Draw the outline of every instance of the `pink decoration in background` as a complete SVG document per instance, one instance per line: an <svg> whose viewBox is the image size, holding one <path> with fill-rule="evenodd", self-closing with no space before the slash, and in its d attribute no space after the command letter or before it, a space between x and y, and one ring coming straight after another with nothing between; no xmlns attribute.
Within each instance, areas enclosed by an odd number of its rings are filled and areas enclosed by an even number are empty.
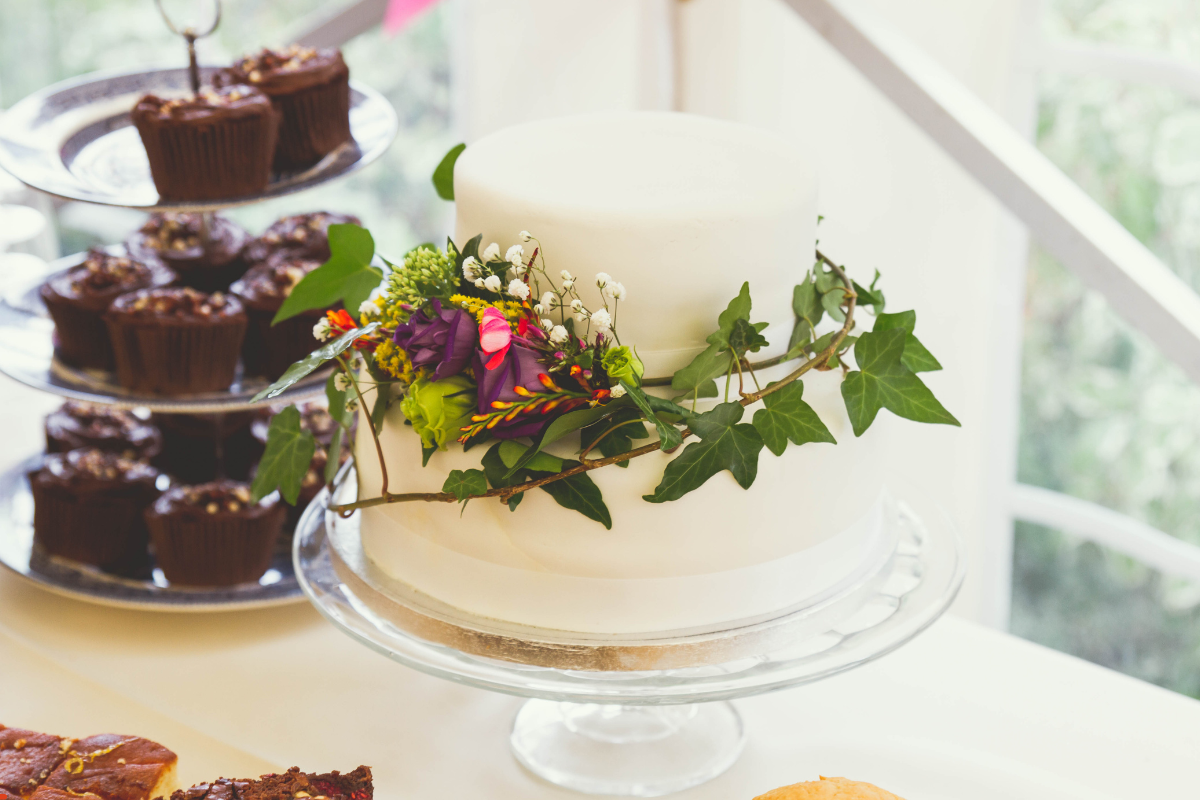
<svg viewBox="0 0 1200 800"><path fill-rule="evenodd" d="M383 30L389 34L394 34L400 30L421 12L439 0L389 0L385 13L383 23Z"/></svg>

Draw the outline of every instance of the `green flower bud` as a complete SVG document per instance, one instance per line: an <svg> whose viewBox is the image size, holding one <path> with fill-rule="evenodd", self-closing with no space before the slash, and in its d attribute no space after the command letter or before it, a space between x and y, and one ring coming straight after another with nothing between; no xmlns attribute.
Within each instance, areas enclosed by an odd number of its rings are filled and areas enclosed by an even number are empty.
<svg viewBox="0 0 1200 800"><path fill-rule="evenodd" d="M457 375L438 381L430 381L424 377L417 380L411 385L400 405L402 413L412 423L414 430L421 438L424 447L444 450L461 435L461 428L469 424L471 415L475 413L477 404L477 392L475 384L465 376Z"/></svg>
<svg viewBox="0 0 1200 800"><path fill-rule="evenodd" d="M639 383L644 371L643 365L628 346L611 347L604 353L601 363L613 383L613 385L622 379L635 384Z"/></svg>

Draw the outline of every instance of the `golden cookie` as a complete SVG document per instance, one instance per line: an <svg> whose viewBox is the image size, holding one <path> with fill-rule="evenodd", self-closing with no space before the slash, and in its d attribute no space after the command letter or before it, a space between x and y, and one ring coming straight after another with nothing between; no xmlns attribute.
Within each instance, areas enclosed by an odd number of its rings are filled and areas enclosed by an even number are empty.
<svg viewBox="0 0 1200 800"><path fill-rule="evenodd" d="M794 784L776 789L759 796L754 800L904 800L895 795L871 784L854 781L839 777L827 778L822 776L819 781Z"/></svg>

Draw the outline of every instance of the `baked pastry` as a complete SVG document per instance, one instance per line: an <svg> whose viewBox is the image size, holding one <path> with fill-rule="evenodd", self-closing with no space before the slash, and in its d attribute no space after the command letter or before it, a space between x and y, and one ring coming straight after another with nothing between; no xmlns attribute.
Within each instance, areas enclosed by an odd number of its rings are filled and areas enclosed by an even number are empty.
<svg viewBox="0 0 1200 800"><path fill-rule="evenodd" d="M88 792L76 793L66 790L43 785L38 787L28 796L28 800L105 800L98 795ZM4 800L4 796L0 792L0 800Z"/></svg>
<svg viewBox="0 0 1200 800"><path fill-rule="evenodd" d="M257 780L234 780L222 778L212 782L199 784L173 793L169 800L299 800L303 798L324 798L328 800L373 800L373 785L371 768L361 766L345 775L336 771L325 774L301 773L298 767L292 767L284 773L263 775Z"/></svg>
<svg viewBox="0 0 1200 800"><path fill-rule="evenodd" d="M128 573L143 565L147 556L147 534L142 512L161 494L156 484L160 473L149 465L95 449L83 449L46 455L41 468L29 474L34 506L34 541L48 553L114 571Z"/></svg>
<svg viewBox="0 0 1200 800"><path fill-rule="evenodd" d="M274 317L297 283L309 273L321 266L320 261L289 258L269 261L255 266L230 287L230 292L240 300L246 311L248 326L242 356L244 369L247 374L261 375L271 379L277 378L295 362L309 355L319 344L313 334L314 324L325 316L325 309L308 310L274 325Z"/></svg>
<svg viewBox="0 0 1200 800"><path fill-rule="evenodd" d="M42 300L55 324L55 347L57 356L65 363L78 368L113 369L112 345L102 317L115 299L123 294L141 289L165 286L175 281L176 274L158 264L144 264L124 255L114 255L95 247L90 250L82 264L53 276L42 285L39 291Z"/></svg>
<svg viewBox="0 0 1200 800"><path fill-rule="evenodd" d="M139 418L129 411L78 401L67 401L56 411L47 416L44 424L47 452L65 452L82 448L92 448L121 455L128 459L147 460L157 457L162 449L162 434L156 426Z"/></svg>
<svg viewBox="0 0 1200 800"><path fill-rule="evenodd" d="M224 290L245 272L247 265L242 258L242 251L252 238L245 229L223 216L213 215L207 231L203 230L203 219L200 214L182 213L154 213L147 222L127 239L126 248L133 257L146 263L161 262L179 276L178 284L209 292Z"/></svg>
<svg viewBox="0 0 1200 800"><path fill-rule="evenodd" d="M191 97L168 99L149 94L139 99L131 114L146 151L153 180L161 198L168 201L192 201L234 199L261 193L268 186L279 126L278 114L265 94L249 86L233 85L217 89L205 89Z"/></svg>
<svg viewBox="0 0 1200 800"><path fill-rule="evenodd" d="M350 224L361 225L361 221L355 216L328 212L315 212L281 218L268 227L263 234L248 245L244 255L247 261L253 264L275 259L309 259L323 263L329 259L331 254L328 242L328 227L334 224Z"/></svg>
<svg viewBox="0 0 1200 800"><path fill-rule="evenodd" d="M149 800L163 796L175 789L177 755L160 744L140 737L111 734L101 734L82 739L72 745L63 760L45 781L45 786L74 794L91 793L105 800Z"/></svg>
<svg viewBox="0 0 1200 800"><path fill-rule="evenodd" d="M252 86L266 94L281 115L278 144L275 151L275 167L280 170L293 170L309 166L351 138L349 116L350 106L349 71L339 50L332 48L319 49L292 45L279 50L264 49L257 54L245 57L214 79L219 84L244 84Z"/></svg>
<svg viewBox="0 0 1200 800"><path fill-rule="evenodd" d="M145 514L158 564L167 580L173 583L201 586L223 586L255 581L268 570L286 515L285 506L280 502L278 494L272 494L257 503L252 502L248 484L229 481L216 481L196 486L180 486L167 491Z"/></svg>
<svg viewBox="0 0 1200 800"><path fill-rule="evenodd" d="M256 412L243 411L220 414L154 414L150 420L161 430L163 438L162 452L153 462L158 468L183 484L199 484L222 478L243 480L249 477L253 465L257 462L265 448L251 433L251 424Z"/></svg>
<svg viewBox="0 0 1200 800"><path fill-rule="evenodd" d="M854 781L839 777L827 778L822 776L819 781L805 782L779 788L759 796L754 800L904 800L872 784Z"/></svg>
<svg viewBox="0 0 1200 800"><path fill-rule="evenodd" d="M246 331L246 315L238 299L223 293L208 294L189 288L143 290L122 296L110 306L105 318L113 344L118 382L126 389L164 394L200 393L227 389L235 379L238 357Z"/></svg>
<svg viewBox="0 0 1200 800"><path fill-rule="evenodd" d="M30 796L63 760L72 744L72 740L63 737L17 728L6 728L0 725L0 798L6 793L15 797L25 798Z"/></svg>

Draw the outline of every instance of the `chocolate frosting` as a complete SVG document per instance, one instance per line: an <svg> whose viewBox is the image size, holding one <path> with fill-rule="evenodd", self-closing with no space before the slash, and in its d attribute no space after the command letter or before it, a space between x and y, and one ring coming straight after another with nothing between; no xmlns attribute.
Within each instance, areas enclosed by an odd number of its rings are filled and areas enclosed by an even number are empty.
<svg viewBox="0 0 1200 800"><path fill-rule="evenodd" d="M47 786L77 793L91 792L109 800L148 800L164 774L175 765L177 758L175 753L157 743L138 737L109 734L101 734L78 741L46 781Z"/></svg>
<svg viewBox="0 0 1200 800"><path fill-rule="evenodd" d="M257 518L270 514L279 502L279 495L274 492L256 503L252 502L251 490L248 484L234 481L221 480L194 486L180 486L172 488L161 496L147 513L162 516L181 516L217 519L232 517Z"/></svg>
<svg viewBox="0 0 1200 800"><path fill-rule="evenodd" d="M269 98L257 89L244 85L232 85L219 88L206 88L194 96L166 99L151 94L141 97L130 114L136 126L148 126L187 123L192 124L209 124L215 120L225 118L238 118L275 114Z"/></svg>
<svg viewBox="0 0 1200 800"><path fill-rule="evenodd" d="M309 273L321 266L322 262L303 259L274 259L268 262L260 264L248 270L245 276L231 285L230 291L240 299L247 308L274 312L278 310L296 285Z"/></svg>
<svg viewBox="0 0 1200 800"><path fill-rule="evenodd" d="M98 248L92 248L82 264L54 275L43 285L41 291L44 298L49 294L51 300L60 299L94 311L102 311L109 307L116 298L124 294L144 288L169 285L177 278L173 272L158 264L146 264L125 255L115 255Z"/></svg>
<svg viewBox="0 0 1200 800"><path fill-rule="evenodd" d="M122 455L127 458L152 458L162 450L162 436L157 427L138 418L131 412L83 402L68 401L58 410L47 416L45 423L48 452L65 452L81 448L93 448Z"/></svg>
<svg viewBox="0 0 1200 800"><path fill-rule="evenodd" d="M56 485L71 488L74 492L104 491L123 486L153 489L159 475L158 470L140 461L129 459L119 454L106 452L93 448L83 448L64 453L47 454L43 461L41 469L33 473L32 479L42 485Z"/></svg>
<svg viewBox="0 0 1200 800"><path fill-rule="evenodd" d="M315 86L348 79L349 71L340 51L334 48L310 48L294 44L278 50L265 48L257 54L244 57L230 68L220 71L214 79L216 85L246 84L259 89L268 95L273 96L288 94Z"/></svg>
<svg viewBox="0 0 1200 800"><path fill-rule="evenodd" d="M214 215L208 234L207 248L202 244L201 229L201 215L189 213L159 213L151 216L149 220L127 240L126 247L132 256L146 262L159 261L179 271L208 267L221 267L238 258L251 237L243 228L225 217Z"/></svg>
<svg viewBox="0 0 1200 800"><path fill-rule="evenodd" d="M244 315L244 310L236 297L220 292L209 294L189 288L171 288L167 289L144 290L120 296L111 306L105 317L112 318L168 319L172 321L198 324L221 322Z"/></svg>
<svg viewBox="0 0 1200 800"><path fill-rule="evenodd" d="M312 259L323 263L329 259L328 227L333 224L350 224L361 225L361 221L355 216L328 212L314 212L281 218L267 228L263 235L248 245L244 254L247 261L255 263L271 260L294 258Z"/></svg>

